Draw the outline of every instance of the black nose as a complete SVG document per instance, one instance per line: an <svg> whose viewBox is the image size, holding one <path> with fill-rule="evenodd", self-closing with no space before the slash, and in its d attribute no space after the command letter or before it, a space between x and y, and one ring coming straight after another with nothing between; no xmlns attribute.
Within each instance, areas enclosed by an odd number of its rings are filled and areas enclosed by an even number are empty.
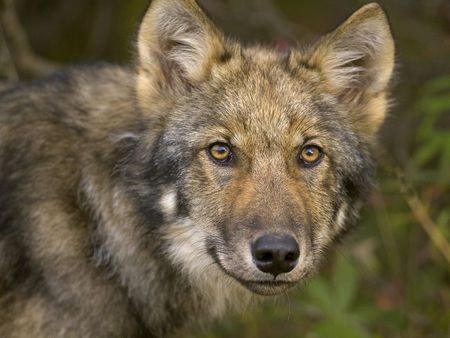
<svg viewBox="0 0 450 338"><path fill-rule="evenodd" d="M300 253L297 241L291 236L264 235L256 240L252 245L252 250L253 260L258 269L264 272L272 274L275 278L279 274L289 272L294 269L297 264L299 255Z"/></svg>

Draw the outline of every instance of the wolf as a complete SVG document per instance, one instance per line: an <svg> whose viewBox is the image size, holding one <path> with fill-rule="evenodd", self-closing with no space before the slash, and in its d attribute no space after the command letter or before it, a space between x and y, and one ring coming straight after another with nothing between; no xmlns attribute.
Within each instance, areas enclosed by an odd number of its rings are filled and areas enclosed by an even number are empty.
<svg viewBox="0 0 450 338"><path fill-rule="evenodd" d="M43 79L17 84L0 92L0 337L162 337L222 316L230 307L237 308L254 299L285 292L316 270L323 251L355 223L374 176L374 147L389 104L389 86L395 59L394 42L385 12L375 3L365 5L334 30L309 46L280 51L264 46L245 46L223 36L194 0L155 0L146 12L137 35L135 65L127 67L105 64L72 68Z"/></svg>

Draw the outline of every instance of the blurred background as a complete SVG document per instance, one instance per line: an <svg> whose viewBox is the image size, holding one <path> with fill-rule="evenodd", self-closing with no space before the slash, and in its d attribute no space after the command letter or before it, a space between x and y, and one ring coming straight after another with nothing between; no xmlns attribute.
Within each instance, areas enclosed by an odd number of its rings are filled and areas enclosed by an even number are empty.
<svg viewBox="0 0 450 338"><path fill-rule="evenodd" d="M384 337L395 338L450 337L450 48L450 0L379 0L389 15L397 45L397 74L393 89L393 108L381 136L380 161L377 184L364 211L360 224L345 240L327 253L320 274L289 294L230 316L210 330L196 332L192 337L216 338L223 337L280 337L333 338ZM38 77L70 64L89 63L102 60L129 65L133 58L133 42L138 24L148 4L145 0L0 0L0 84ZM366 1L354 0L199 0L202 6L224 32L247 43L261 42L284 48L297 43L308 43L335 27Z"/></svg>

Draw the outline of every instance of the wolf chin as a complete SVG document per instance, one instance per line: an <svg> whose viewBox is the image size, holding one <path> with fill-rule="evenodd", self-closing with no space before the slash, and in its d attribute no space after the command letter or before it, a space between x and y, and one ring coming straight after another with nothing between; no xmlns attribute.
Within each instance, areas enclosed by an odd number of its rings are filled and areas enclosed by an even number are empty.
<svg viewBox="0 0 450 338"><path fill-rule="evenodd" d="M193 0L153 0L138 31L136 64L129 68L103 64L91 67L74 68L42 80L13 86L0 92L0 337L161 337L205 320L219 317L230 307L245 305L251 298L282 293L315 271L322 251L354 223L374 174L373 146L386 113L389 84L394 64L394 46L387 18L378 4L368 4L357 11L339 27L310 46L282 52L259 46L246 47L224 37Z"/></svg>

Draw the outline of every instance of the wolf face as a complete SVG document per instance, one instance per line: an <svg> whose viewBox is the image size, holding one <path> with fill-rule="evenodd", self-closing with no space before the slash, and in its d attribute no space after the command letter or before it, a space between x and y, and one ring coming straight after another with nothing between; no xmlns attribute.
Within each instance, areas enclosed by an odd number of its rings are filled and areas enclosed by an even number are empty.
<svg viewBox="0 0 450 338"><path fill-rule="evenodd" d="M160 209L165 225L158 229L168 244L166 250L172 261L196 280L217 282L210 275L224 275L255 293L265 295L280 293L314 271L323 249L355 221L365 194L370 187L374 171L372 152L377 132L385 116L388 86L394 65L394 46L388 23L382 9L376 4L366 5L350 17L345 23L310 47L281 53L263 47L244 47L223 37L193 0L156 0L145 16L138 37L139 61L137 83L137 104L152 126L158 126L158 130L144 131L126 174L133 185L143 210ZM154 192L145 187L157 179L161 190Z"/></svg>

